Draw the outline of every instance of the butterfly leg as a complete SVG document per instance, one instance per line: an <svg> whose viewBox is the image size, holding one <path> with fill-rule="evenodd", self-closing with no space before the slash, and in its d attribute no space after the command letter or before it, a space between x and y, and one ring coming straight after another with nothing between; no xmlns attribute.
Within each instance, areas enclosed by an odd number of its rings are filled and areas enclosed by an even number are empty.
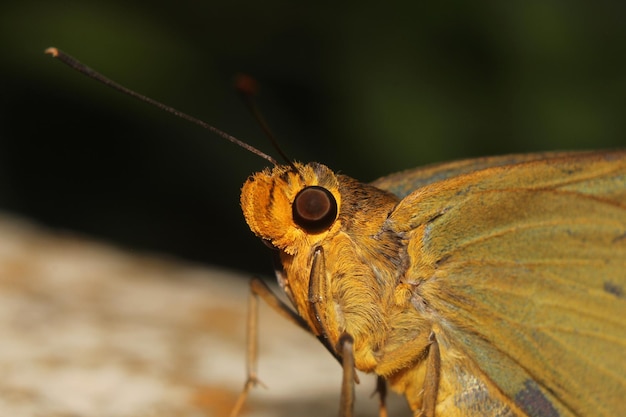
<svg viewBox="0 0 626 417"><path fill-rule="evenodd" d="M250 283L250 292L248 306L247 329L247 353L246 357L247 371L247 379L243 389L237 400L237 401L230 414L230 417L236 417L239 413L244 404L250 390L257 385L263 385L257 375L258 351L258 297L262 299L275 311L290 321L309 332L310 330L306 322L277 297L263 281L257 278L253 278Z"/></svg>
<svg viewBox="0 0 626 417"><path fill-rule="evenodd" d="M332 297L330 290L329 278L326 274L325 258L323 248L318 246L313 253L312 265L309 277L309 291L308 296L309 316L315 318L314 325L314 329L310 330L335 358L342 364L341 348L341 344L337 342L337 346L333 346L328 336L329 332L327 325L328 321L336 322L335 312L330 301ZM359 383L358 374L354 373L355 383Z"/></svg>
<svg viewBox="0 0 626 417"><path fill-rule="evenodd" d="M387 385L385 379L380 376L377 376L376 387L374 392L371 396L378 395L379 399L379 417L388 417L387 409L386 407Z"/></svg>
<svg viewBox="0 0 626 417"><path fill-rule="evenodd" d="M342 366L343 370L341 394L340 401L340 406L339 417L352 417L354 413L354 404L355 394L354 390L355 378L356 373L355 373L353 349L353 339L349 334L344 332L340 337L338 344L338 349L341 353L342 359Z"/></svg>
<svg viewBox="0 0 626 417"><path fill-rule="evenodd" d="M428 354L426 366L426 374L424 383L422 408L418 415L421 417L434 417L440 377L441 368L439 344L438 343L435 332L430 332L429 339L430 344L428 350Z"/></svg>

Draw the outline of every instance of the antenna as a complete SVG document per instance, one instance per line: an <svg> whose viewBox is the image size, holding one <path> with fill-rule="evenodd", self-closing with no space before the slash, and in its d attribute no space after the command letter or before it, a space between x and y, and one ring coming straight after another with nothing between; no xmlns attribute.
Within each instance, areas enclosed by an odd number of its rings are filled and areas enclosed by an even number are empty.
<svg viewBox="0 0 626 417"><path fill-rule="evenodd" d="M253 96L258 92L258 86L255 79L245 74L237 74L235 78L235 86L246 106L270 141L274 148L285 162L295 171L299 171L294 164L286 155L279 145L275 137L253 99Z"/></svg>
<svg viewBox="0 0 626 417"><path fill-rule="evenodd" d="M44 52L59 60L70 67L83 74L107 86L125 94L152 105L158 108L197 125L211 132L268 161L274 165L278 165L278 162L272 157L252 146L203 121L141 94L127 88L104 76L98 72L83 64L79 61L71 56L54 47L49 47Z"/></svg>

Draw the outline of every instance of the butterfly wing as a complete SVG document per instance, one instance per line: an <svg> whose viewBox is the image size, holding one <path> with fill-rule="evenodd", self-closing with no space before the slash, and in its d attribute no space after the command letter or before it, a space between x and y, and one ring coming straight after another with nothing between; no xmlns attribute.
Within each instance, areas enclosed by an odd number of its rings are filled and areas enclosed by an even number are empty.
<svg viewBox="0 0 626 417"><path fill-rule="evenodd" d="M433 320L443 332L442 339L448 340L479 369L484 382L494 386L529 416L626 416L626 152L538 155L521 158L488 158L476 164L441 165L413 174L414 183L425 184L403 199L389 218L388 227L414 243L409 249L412 262L405 279L416 284L416 298L429 306ZM456 407L460 409L480 400L459 392ZM394 181L379 180L378 184L391 189ZM460 375L442 375L443 379L460 379Z"/></svg>
<svg viewBox="0 0 626 417"><path fill-rule="evenodd" d="M572 156L578 154L582 154L582 152L551 152L549 153L534 153L503 155L462 160L450 162L438 163L411 169L391 174L373 181L372 185L391 192L402 199L417 189L436 182L484 169L488 168L514 164L536 160L552 159L558 157Z"/></svg>

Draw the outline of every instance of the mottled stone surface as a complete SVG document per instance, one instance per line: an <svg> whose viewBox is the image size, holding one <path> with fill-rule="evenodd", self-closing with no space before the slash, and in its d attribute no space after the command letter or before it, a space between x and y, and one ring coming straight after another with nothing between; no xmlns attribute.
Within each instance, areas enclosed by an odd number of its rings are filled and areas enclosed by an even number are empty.
<svg viewBox="0 0 626 417"><path fill-rule="evenodd" d="M227 416L245 380L245 318L248 289L246 280L230 272L184 263L154 255L135 254L82 238L42 229L7 216L0 216L0 416L92 417ZM337 414L341 368L316 340L276 315L266 307L261 307L259 375L269 389L258 388L252 394L243 416L333 416ZM363 375L357 401L360 416L377 416L376 399L368 398L374 386L374 379ZM406 410L399 415L411 415Z"/></svg>

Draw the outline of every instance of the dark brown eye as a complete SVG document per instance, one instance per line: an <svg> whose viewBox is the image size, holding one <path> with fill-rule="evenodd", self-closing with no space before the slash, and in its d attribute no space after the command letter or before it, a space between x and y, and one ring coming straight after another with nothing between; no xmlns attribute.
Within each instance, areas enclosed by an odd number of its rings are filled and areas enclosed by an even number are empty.
<svg viewBox="0 0 626 417"><path fill-rule="evenodd" d="M335 220L337 215L337 204L335 198L327 189L317 186L311 186L305 188L299 192L295 198L292 208L292 215L296 224L309 232L316 232L328 229Z"/></svg>

